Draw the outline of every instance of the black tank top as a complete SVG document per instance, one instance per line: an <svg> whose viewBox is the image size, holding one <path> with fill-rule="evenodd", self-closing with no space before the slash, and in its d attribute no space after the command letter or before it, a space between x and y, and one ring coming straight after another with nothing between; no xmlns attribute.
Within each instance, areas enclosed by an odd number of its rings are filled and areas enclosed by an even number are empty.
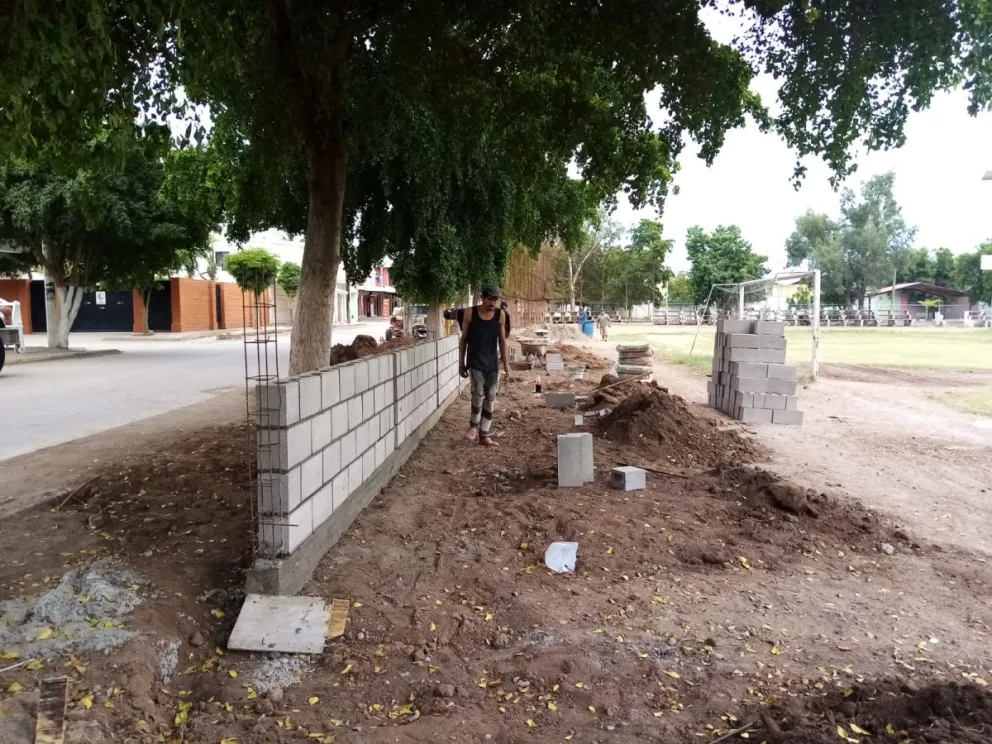
<svg viewBox="0 0 992 744"><path fill-rule="evenodd" d="M478 313L479 309L477 305L472 310L468 333L466 366L470 369L474 369L487 374L499 371L498 351L501 314L501 310L496 310L492 318L488 320L479 317Z"/></svg>

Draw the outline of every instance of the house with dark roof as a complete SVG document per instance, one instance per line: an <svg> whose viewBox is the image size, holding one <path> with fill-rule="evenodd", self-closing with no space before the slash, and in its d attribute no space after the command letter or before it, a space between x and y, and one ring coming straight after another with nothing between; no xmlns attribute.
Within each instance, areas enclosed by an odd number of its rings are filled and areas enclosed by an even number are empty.
<svg viewBox="0 0 992 744"><path fill-rule="evenodd" d="M926 282L906 282L876 289L867 293L870 309L876 312L885 312L908 313L912 318L922 320L933 319L936 312L940 312L946 320L960 320L973 308L966 293L950 288ZM927 300L936 300L940 304L933 307L931 303L923 304Z"/></svg>

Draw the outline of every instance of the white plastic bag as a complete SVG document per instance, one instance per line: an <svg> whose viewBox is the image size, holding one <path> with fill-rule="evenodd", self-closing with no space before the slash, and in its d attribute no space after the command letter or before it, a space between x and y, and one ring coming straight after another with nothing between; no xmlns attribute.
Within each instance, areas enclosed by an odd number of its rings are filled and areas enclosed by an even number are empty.
<svg viewBox="0 0 992 744"><path fill-rule="evenodd" d="M555 573L572 573L575 569L577 557L578 542L555 542L550 544L545 553L545 565Z"/></svg>

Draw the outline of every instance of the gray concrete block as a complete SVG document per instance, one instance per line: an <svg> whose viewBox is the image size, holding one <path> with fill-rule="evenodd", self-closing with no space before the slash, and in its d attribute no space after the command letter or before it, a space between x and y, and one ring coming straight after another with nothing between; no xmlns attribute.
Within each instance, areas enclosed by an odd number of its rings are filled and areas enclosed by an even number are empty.
<svg viewBox="0 0 992 744"><path fill-rule="evenodd" d="M792 366L784 364L768 364L767 367L767 377L775 379L796 380L796 369Z"/></svg>
<svg viewBox="0 0 992 744"><path fill-rule="evenodd" d="M786 400L787 396L776 394L768 394L764 396L763 407L764 408L772 410L786 410Z"/></svg>
<svg viewBox="0 0 992 744"><path fill-rule="evenodd" d="M361 396L356 396L347 401L348 409L348 430L354 430L362 423L363 419L362 400Z"/></svg>
<svg viewBox="0 0 992 744"><path fill-rule="evenodd" d="M564 369L564 360L561 354L553 353L547 353L545 356L546 371L551 372L562 372Z"/></svg>
<svg viewBox="0 0 992 744"><path fill-rule="evenodd" d="M786 350L786 338L779 336L755 336L758 341L756 348L767 349Z"/></svg>
<svg viewBox="0 0 992 744"><path fill-rule="evenodd" d="M256 398L259 416L259 425L265 427L284 427L297 423L300 419L299 379L293 378L279 383L261 384L256 387Z"/></svg>
<svg viewBox="0 0 992 744"><path fill-rule="evenodd" d="M587 482L586 477L591 466L583 461L590 455L592 434L588 433L571 433L559 435L557 441L558 479L558 487L576 487L583 486Z"/></svg>
<svg viewBox="0 0 992 744"><path fill-rule="evenodd" d="M328 519L332 516L334 507L332 482L328 482L317 491L311 499L314 529L316 529Z"/></svg>
<svg viewBox="0 0 992 744"><path fill-rule="evenodd" d="M561 392L550 392L545 395L545 399L547 407L555 409L563 409L571 407L575 405L575 396L573 393Z"/></svg>
<svg viewBox="0 0 992 744"><path fill-rule="evenodd" d="M586 434L582 440L583 452L583 457L582 461L583 469L583 478L586 483L592 483L595 479L594 461L593 438L591 434Z"/></svg>
<svg viewBox="0 0 992 744"><path fill-rule="evenodd" d="M323 457L322 453L317 453L304 461L300 467L301 489L302 499L305 501L324 485L323 473Z"/></svg>
<svg viewBox="0 0 992 744"><path fill-rule="evenodd" d="M262 472L258 473L258 507L261 514L285 514L296 508L302 502L301 472L299 466L286 472L278 472L272 473Z"/></svg>
<svg viewBox="0 0 992 744"><path fill-rule="evenodd" d="M321 454L323 459L323 478L326 483L330 481L342 470L342 446L340 440L331 444L324 449Z"/></svg>
<svg viewBox="0 0 992 744"><path fill-rule="evenodd" d="M373 414L377 414L383 410L385 406L385 385L379 384L373 392Z"/></svg>
<svg viewBox="0 0 992 744"><path fill-rule="evenodd" d="M372 417L376 412L374 397L375 397L375 393L373 389L371 389L362 394L362 417L364 421Z"/></svg>
<svg viewBox="0 0 992 744"><path fill-rule="evenodd" d="M332 491L334 503L334 509L336 510L342 507L350 494L349 487L348 471L345 468L340 474L333 479L332 484Z"/></svg>
<svg viewBox="0 0 992 744"><path fill-rule="evenodd" d="M356 394L365 392L369 387L369 364L367 360L360 360L352 363L354 368L356 385L355 390Z"/></svg>
<svg viewBox="0 0 992 744"><path fill-rule="evenodd" d="M321 381L321 388L322 408L329 409L340 402L340 373L338 369L334 368L327 368L320 371Z"/></svg>
<svg viewBox="0 0 992 744"><path fill-rule="evenodd" d="M795 395L797 391L797 384L795 380L769 379L767 382L767 392L783 395Z"/></svg>
<svg viewBox="0 0 992 744"><path fill-rule="evenodd" d="M304 375L299 378L300 399L300 418L305 419L315 415L320 412L322 407L321 400L321 377L319 373L313 373Z"/></svg>
<svg viewBox="0 0 992 744"><path fill-rule="evenodd" d="M741 410L739 420L746 423L772 423L773 410L761 408L746 408Z"/></svg>
<svg viewBox="0 0 992 744"><path fill-rule="evenodd" d="M732 362L757 363L767 361L759 355L766 353L762 350L747 348L732 348L728 350L727 359ZM766 352L769 353L778 353L776 352Z"/></svg>
<svg viewBox="0 0 992 744"><path fill-rule="evenodd" d="M803 421L803 412L796 410L777 410L772 412L773 416L772 423L776 424L793 425L801 425Z"/></svg>
<svg viewBox="0 0 992 744"><path fill-rule="evenodd" d="M753 321L725 318L720 318L717 323L717 330L721 333L752 333Z"/></svg>
<svg viewBox="0 0 992 744"><path fill-rule="evenodd" d="M357 431L350 431L340 440L341 448L341 460L342 468L346 467L354 461L359 452L357 448Z"/></svg>
<svg viewBox="0 0 992 744"><path fill-rule="evenodd" d="M375 470L375 446L374 443L362 454L362 467L363 479L371 478Z"/></svg>
<svg viewBox="0 0 992 744"><path fill-rule="evenodd" d="M344 435L349 430L348 421L348 403L345 401L337 404L331 409L331 430L332 440L337 439Z"/></svg>
<svg viewBox="0 0 992 744"><path fill-rule="evenodd" d="M756 393L752 397L752 405L749 407L756 408L766 408L764 403L766 396L766 394Z"/></svg>
<svg viewBox="0 0 992 744"><path fill-rule="evenodd" d="M380 372L380 365L378 356L367 360L368 380L368 389L372 389L379 385L382 380Z"/></svg>
<svg viewBox="0 0 992 744"><path fill-rule="evenodd" d="M754 399L755 395L752 393L738 391L735 395L734 404L736 408L747 408L754 407Z"/></svg>
<svg viewBox="0 0 992 744"><path fill-rule="evenodd" d="M734 376L749 378L764 378L768 377L768 365L764 364L754 364L735 362L730 362L730 374Z"/></svg>
<svg viewBox="0 0 992 744"><path fill-rule="evenodd" d="M796 396L792 395L786 395L786 410L798 410L798 400Z"/></svg>
<svg viewBox="0 0 992 744"><path fill-rule="evenodd" d="M347 472L348 474L348 492L349 496L353 493L360 487L363 480L363 473L361 456L349 465Z"/></svg>
<svg viewBox="0 0 992 744"><path fill-rule="evenodd" d="M761 337L750 334L743 334L731 333L726 335L726 346L732 348L758 348L761 341Z"/></svg>
<svg viewBox="0 0 992 744"><path fill-rule="evenodd" d="M331 410L325 410L311 418L311 448L312 452L319 452L327 446L332 440L331 415Z"/></svg>
<svg viewBox="0 0 992 744"><path fill-rule="evenodd" d="M763 378L732 377L730 383L730 390L748 393L765 393L768 389L768 380Z"/></svg>
<svg viewBox="0 0 992 744"><path fill-rule="evenodd" d="M646 471L640 468L629 466L621 466L612 468L611 475L611 484L613 488L624 491L643 490L646 486Z"/></svg>
<svg viewBox="0 0 992 744"><path fill-rule="evenodd" d="M777 364L785 364L786 350L764 349L752 350L754 353L753 361L760 363Z"/></svg>
<svg viewBox="0 0 992 744"><path fill-rule="evenodd" d="M338 365L339 377L340 401L346 401L354 396L356 392L355 370L354 363Z"/></svg>
<svg viewBox="0 0 992 744"><path fill-rule="evenodd" d="M285 458L280 469L289 469L302 462L312 454L312 429L310 419L298 423L284 430L285 436L283 440L285 444Z"/></svg>
<svg viewBox="0 0 992 744"><path fill-rule="evenodd" d="M785 326L784 322L776 321L755 321L752 332L756 334L774 336L784 336L785 330Z"/></svg>

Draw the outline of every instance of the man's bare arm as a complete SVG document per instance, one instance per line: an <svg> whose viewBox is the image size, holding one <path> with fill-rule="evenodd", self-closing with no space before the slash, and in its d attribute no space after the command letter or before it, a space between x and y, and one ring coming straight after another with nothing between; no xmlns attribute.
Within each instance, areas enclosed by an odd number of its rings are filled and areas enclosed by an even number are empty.
<svg viewBox="0 0 992 744"><path fill-rule="evenodd" d="M459 374L463 377L467 377L466 356L468 336L468 327L470 323L470 317L471 309L467 309L463 320L459 342Z"/></svg>
<svg viewBox="0 0 992 744"><path fill-rule="evenodd" d="M504 326L501 310L501 316L499 319L499 345L500 353L502 358L504 371L508 378L510 374L508 360L507 341L505 331L505 324Z"/></svg>

